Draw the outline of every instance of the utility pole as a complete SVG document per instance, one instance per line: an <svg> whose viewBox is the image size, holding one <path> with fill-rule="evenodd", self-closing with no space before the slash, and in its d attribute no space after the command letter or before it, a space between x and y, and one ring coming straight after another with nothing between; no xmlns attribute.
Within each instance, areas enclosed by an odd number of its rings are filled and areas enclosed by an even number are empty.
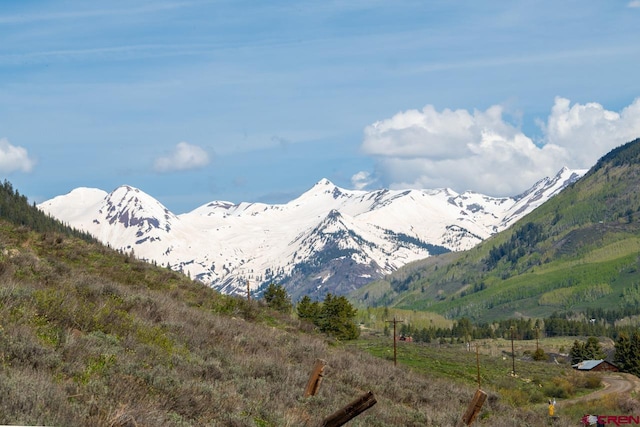
<svg viewBox="0 0 640 427"><path fill-rule="evenodd" d="M385 322L393 323L393 337L394 361L394 366L397 366L397 362L396 335L396 325L397 323L401 323L404 321L400 320L396 320L395 315L393 321L387 321Z"/></svg>
<svg viewBox="0 0 640 427"><path fill-rule="evenodd" d="M511 337L512 357L512 375L514 376L516 375L515 366L515 360L514 341L514 328L515 327L511 326Z"/></svg>
<svg viewBox="0 0 640 427"><path fill-rule="evenodd" d="M248 279L247 280L246 284L247 286L247 300L249 301L251 300L250 291L250 283Z"/></svg>
<svg viewBox="0 0 640 427"><path fill-rule="evenodd" d="M487 393L481 390L480 374L479 352L479 348L476 343L476 358L477 366L478 384L478 388L474 396L474 397L461 420L462 425L471 426L475 420L481 409L487 397ZM458 422L457 426L461 426Z"/></svg>
<svg viewBox="0 0 640 427"><path fill-rule="evenodd" d="M478 389L481 389L481 380L480 371L479 352L479 348L477 344L476 347L476 353L477 371L477 375Z"/></svg>
<svg viewBox="0 0 640 427"><path fill-rule="evenodd" d="M536 353L538 353L539 349L539 326L537 326L535 327L536 335Z"/></svg>

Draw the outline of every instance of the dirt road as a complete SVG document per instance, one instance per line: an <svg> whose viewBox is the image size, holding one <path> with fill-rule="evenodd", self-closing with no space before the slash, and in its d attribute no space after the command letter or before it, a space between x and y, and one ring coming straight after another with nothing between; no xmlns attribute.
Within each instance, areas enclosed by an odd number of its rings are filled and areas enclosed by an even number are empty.
<svg viewBox="0 0 640 427"><path fill-rule="evenodd" d="M560 407L566 404L597 399L609 394L618 393L630 393L634 391L640 392L640 378L637 377L631 374L623 373L607 373L602 375L602 381L604 388L584 396L565 400L558 402L556 406Z"/></svg>

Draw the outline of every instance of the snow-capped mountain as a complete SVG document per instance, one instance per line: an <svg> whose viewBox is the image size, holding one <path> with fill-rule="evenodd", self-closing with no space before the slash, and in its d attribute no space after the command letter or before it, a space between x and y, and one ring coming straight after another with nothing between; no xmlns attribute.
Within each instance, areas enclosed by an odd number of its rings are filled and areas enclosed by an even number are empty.
<svg viewBox="0 0 640 427"><path fill-rule="evenodd" d="M450 189L426 190L396 190L358 191L341 189L324 178L299 197L285 204L211 202L184 214L175 215L152 197L133 187L122 186L109 193L97 189L79 188L40 204L40 209L73 227L86 231L112 247L185 273L226 293L245 293L248 282L253 291L270 282L283 284L294 299L304 295L345 294L410 262L439 253L469 249L496 232L503 230L583 175L587 170L571 170L564 168L555 177L541 180L521 196L497 198L471 192L459 194Z"/></svg>

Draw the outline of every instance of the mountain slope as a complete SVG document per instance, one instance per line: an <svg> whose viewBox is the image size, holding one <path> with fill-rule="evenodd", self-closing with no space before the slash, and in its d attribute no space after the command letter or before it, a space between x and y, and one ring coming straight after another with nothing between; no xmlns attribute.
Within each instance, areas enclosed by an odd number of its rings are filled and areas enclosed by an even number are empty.
<svg viewBox="0 0 640 427"><path fill-rule="evenodd" d="M40 204L39 208L58 219L91 234L112 247L185 273L226 293L244 293L248 282L253 291L273 281L283 284L294 298L304 295L345 294L396 270L406 264L439 253L469 249L537 207L563 187L579 178L585 172L562 169L554 179L543 179L520 197L496 198L470 192L459 194L449 189L431 190L403 190L351 191L340 188L325 179L288 204L276 205L214 201L182 215L174 215L152 197L130 186L122 186L110 193L94 189L79 189Z"/></svg>
<svg viewBox="0 0 640 427"><path fill-rule="evenodd" d="M604 316L607 309L619 318L640 313L640 268L638 256L640 247L640 138L618 148L605 156L579 180L504 231L493 236L469 251L429 259L405 267L381 281L369 285L352 294L354 298L367 305L385 304L407 308L432 310L454 318L464 316L479 320L489 320L519 316L547 316L556 311L572 311Z"/></svg>
<svg viewBox="0 0 640 427"><path fill-rule="evenodd" d="M466 409L475 391L473 376L461 368L463 381L454 381L432 371L428 374L393 363L389 358L377 358L314 333L305 323L268 310L258 301L223 295L178 273L146 263L106 247L45 216L6 187L0 186L0 241L0 425L40 425L74 427L174 426L314 426L368 390L378 399L376 404L349 423L355 426L381 426L454 425ZM513 419L522 418L539 425L545 414L509 405L498 391L488 390L492 397L483 406L482 422L498 427L513 426ZM312 367L319 357L328 363L321 386L314 398L301 398ZM25 224L33 224L42 230L38 233ZM454 348L450 354L463 354Z"/></svg>

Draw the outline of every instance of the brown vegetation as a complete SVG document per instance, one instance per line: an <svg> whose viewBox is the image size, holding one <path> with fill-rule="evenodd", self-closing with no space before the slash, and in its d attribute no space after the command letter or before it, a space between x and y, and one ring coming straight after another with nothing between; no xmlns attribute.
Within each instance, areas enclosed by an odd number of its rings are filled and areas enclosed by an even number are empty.
<svg viewBox="0 0 640 427"><path fill-rule="evenodd" d="M323 336L306 332L308 326L286 315L271 311L259 303L222 295L179 274L147 264L95 244L58 234L38 234L0 221L0 423L64 426L315 426L328 415L361 394L371 390L379 403L350 422L349 426L453 426L459 421L475 391L470 387L409 371L353 348L347 348ZM545 421L544 411L516 410L491 393L477 422L491 426L540 425ZM315 358L327 360L323 383L317 395L303 400L302 394Z"/></svg>

